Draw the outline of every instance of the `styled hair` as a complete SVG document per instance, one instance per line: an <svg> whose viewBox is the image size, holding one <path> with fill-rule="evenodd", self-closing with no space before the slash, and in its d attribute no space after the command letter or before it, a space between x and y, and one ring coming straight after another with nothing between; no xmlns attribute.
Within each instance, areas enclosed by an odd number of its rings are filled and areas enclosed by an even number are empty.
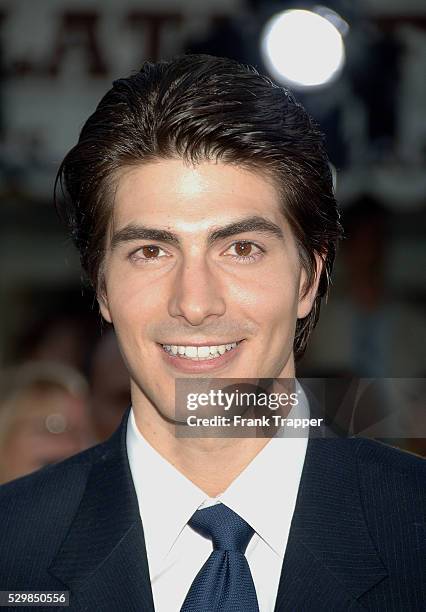
<svg viewBox="0 0 426 612"><path fill-rule="evenodd" d="M301 262L307 274L306 292L316 278L315 253L324 261L317 295L310 315L297 321L294 343L295 358L303 355L308 338L318 319L321 299L327 295L337 242L341 235L338 209L334 194L331 174L321 132L307 113L286 88L279 86L253 68L230 59L199 54L179 56L169 61L145 62L140 71L128 77L116 80L82 128L78 142L68 153L59 168L55 183L55 203L79 251L82 266L95 289L100 290L107 233L113 209L114 193L120 170L127 167L161 159L180 159L193 164L209 160L233 164L259 173L272 181L279 195L283 214L292 228L297 244ZM63 194L58 198L58 186Z"/></svg>

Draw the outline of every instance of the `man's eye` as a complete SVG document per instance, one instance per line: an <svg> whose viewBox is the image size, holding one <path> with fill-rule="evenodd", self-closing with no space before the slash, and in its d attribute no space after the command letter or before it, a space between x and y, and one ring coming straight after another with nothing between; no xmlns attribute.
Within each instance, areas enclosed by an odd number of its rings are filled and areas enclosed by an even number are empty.
<svg viewBox="0 0 426 612"><path fill-rule="evenodd" d="M249 263L256 260L261 257L264 252L259 246L254 243L250 241L239 241L232 244L227 251L228 253L230 250L230 256L234 258L234 260L244 263Z"/></svg>
<svg viewBox="0 0 426 612"><path fill-rule="evenodd" d="M138 249L131 254L131 258L135 260L143 260L141 261L155 260L167 256L165 252L159 246L153 245L147 245Z"/></svg>

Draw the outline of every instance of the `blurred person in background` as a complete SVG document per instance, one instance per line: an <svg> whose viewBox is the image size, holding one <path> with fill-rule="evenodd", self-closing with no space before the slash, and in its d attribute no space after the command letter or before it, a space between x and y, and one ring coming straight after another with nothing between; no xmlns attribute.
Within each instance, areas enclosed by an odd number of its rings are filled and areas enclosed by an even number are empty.
<svg viewBox="0 0 426 612"><path fill-rule="evenodd" d="M0 400L0 484L26 475L47 465L58 462L85 449L94 443L88 404L88 385L83 376L71 367L56 363L39 361L27 363L5 371L0 379L2 388Z"/></svg>
<svg viewBox="0 0 426 612"><path fill-rule="evenodd" d="M18 336L14 357L14 362L35 361L48 361L68 365L87 376L93 347L99 338L100 318L96 313L92 312L88 300L84 300L79 296L81 304L76 300L74 292L59 292L64 294L59 300L48 293L44 294L41 302L39 295L27 297L31 304L32 316L22 327ZM80 312L83 307L87 307L87 312Z"/></svg>
<svg viewBox="0 0 426 612"><path fill-rule="evenodd" d="M342 268L340 276L340 294L334 293L321 318L321 323L313 333L308 356L303 365L308 372L321 372L323 376L333 377L344 376L349 387L352 378L374 379L360 383L359 387L364 389L360 395L350 426L354 434L381 439L421 455L426 455L425 438L415 438L415 429L411 424L413 409L421 422L425 423L426 415L413 406L408 394L404 402L394 392L395 386L390 379L405 377L422 377L426 361L426 333L423 314L392 291L389 271L391 240L391 212L375 197L364 194L344 210L342 218L346 238L342 243L340 261ZM413 390L417 385L413 382Z"/></svg>
<svg viewBox="0 0 426 612"><path fill-rule="evenodd" d="M346 239L342 242L340 262L342 266L340 296L335 294L330 300L318 326L312 336L309 353L303 363L307 372L321 372L327 376L340 375L377 378L384 377L414 377L423 375L426 361L426 331L423 313L393 294L389 280L390 213L379 201L371 196L365 195L344 210L342 218ZM327 345L327 351L322 350Z"/></svg>

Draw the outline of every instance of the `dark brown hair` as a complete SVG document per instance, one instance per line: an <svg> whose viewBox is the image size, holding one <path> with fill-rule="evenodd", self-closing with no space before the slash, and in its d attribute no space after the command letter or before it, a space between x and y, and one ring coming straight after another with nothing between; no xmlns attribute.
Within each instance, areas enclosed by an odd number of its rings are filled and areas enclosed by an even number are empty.
<svg viewBox="0 0 426 612"><path fill-rule="evenodd" d="M205 55L184 55L171 60L155 63L145 62L140 71L127 78L116 80L82 128L78 143L68 153L60 166L55 183L55 203L80 253L82 265L95 289L100 287L106 235L112 213L114 185L120 168L158 159L180 158L195 164L204 160L219 160L259 172L273 180L282 200L282 211L293 231L310 287L316 276L315 253L325 261L312 313L297 321L294 348L296 358L303 354L308 338L318 319L321 299L327 294L337 244L341 231L328 160L324 149L322 135L305 110L286 89L275 84L267 77L259 74L255 68L242 65L233 60ZM56 197L60 185L63 197Z"/></svg>

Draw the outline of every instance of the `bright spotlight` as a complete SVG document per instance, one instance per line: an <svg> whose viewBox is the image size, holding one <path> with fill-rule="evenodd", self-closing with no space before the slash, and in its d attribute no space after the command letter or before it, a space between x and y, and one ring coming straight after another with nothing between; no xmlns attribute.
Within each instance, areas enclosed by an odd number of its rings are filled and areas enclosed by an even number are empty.
<svg viewBox="0 0 426 612"><path fill-rule="evenodd" d="M331 21L313 11L292 9L277 14L268 21L262 32L261 49L265 63L271 74L279 81L287 83L296 88L318 87L335 79L342 69L345 58L344 45L341 34Z"/></svg>

